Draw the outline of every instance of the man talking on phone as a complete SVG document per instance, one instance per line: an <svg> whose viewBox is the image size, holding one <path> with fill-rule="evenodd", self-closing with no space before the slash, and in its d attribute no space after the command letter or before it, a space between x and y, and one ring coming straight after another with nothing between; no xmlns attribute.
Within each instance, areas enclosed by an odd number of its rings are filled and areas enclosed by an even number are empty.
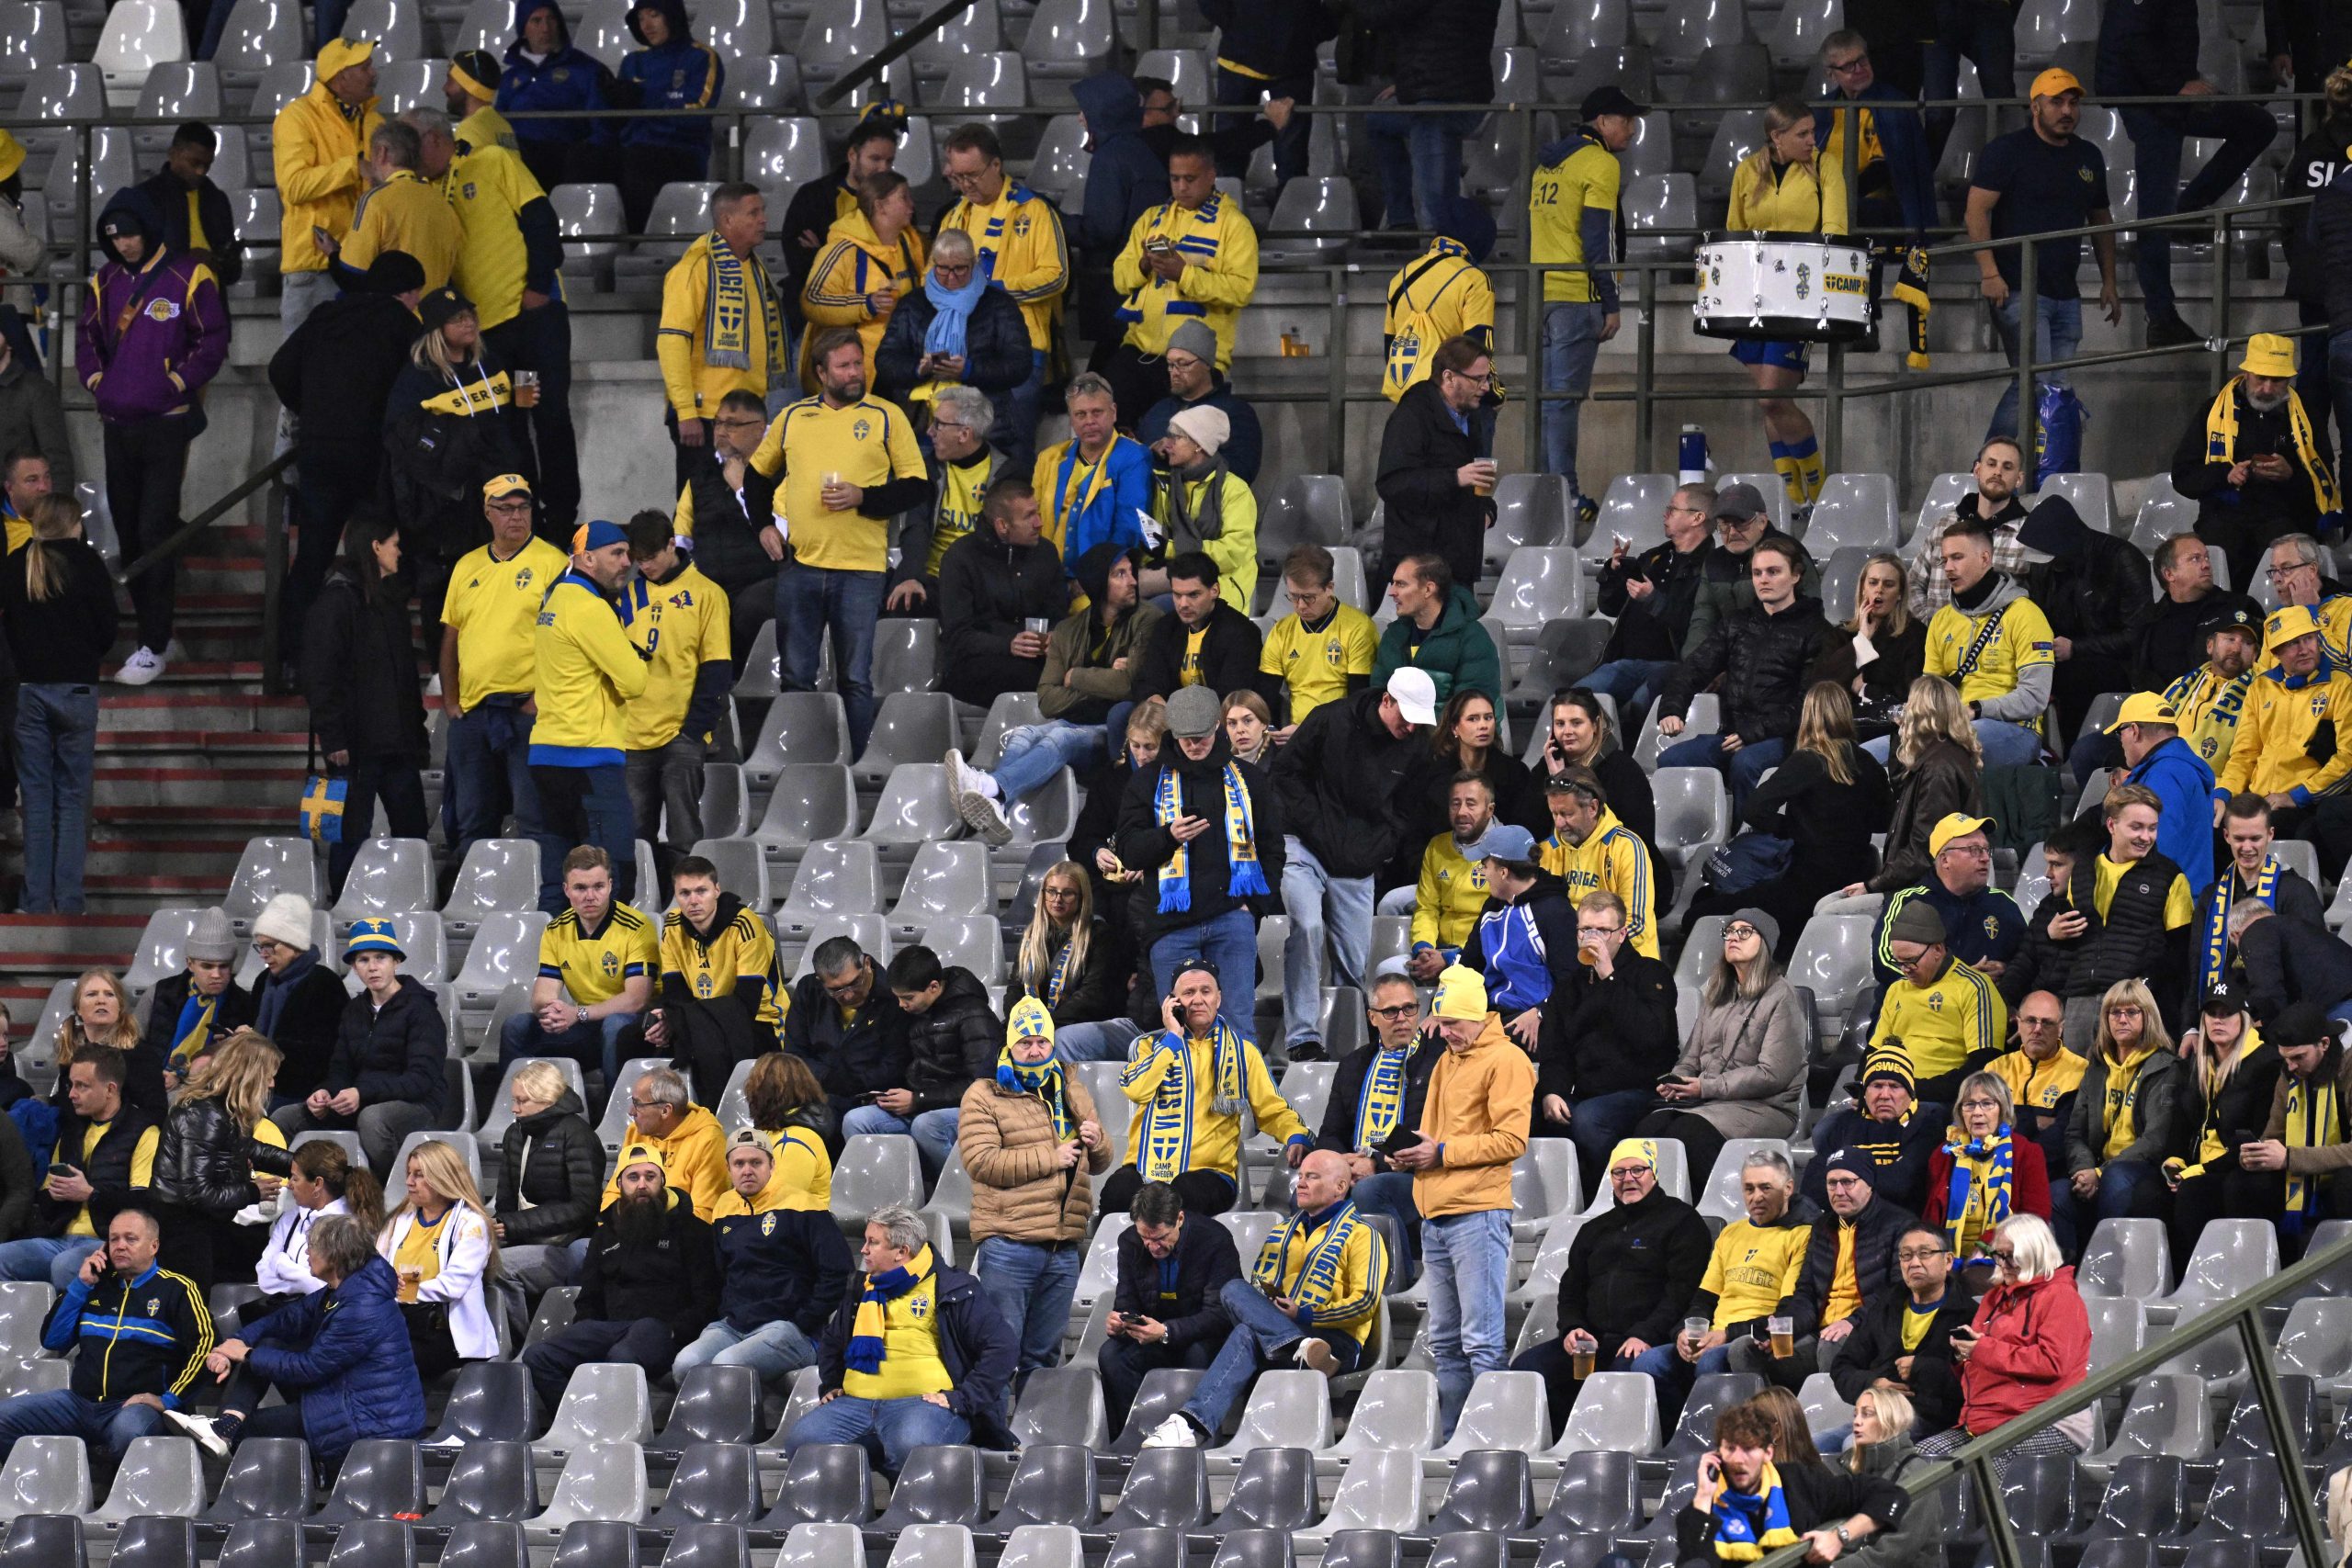
<svg viewBox="0 0 2352 1568"><path fill-rule="evenodd" d="M1733 1405L1717 1417L1715 1448L1702 1457L1696 1493L1676 1517L1676 1562L1680 1564L1747 1562L1803 1540L1808 1542L1807 1562L1828 1564L1868 1536L1900 1526L1911 1501L1905 1488L1891 1481L1819 1463L1780 1466L1773 1461L1775 1419L1759 1397Z"/></svg>

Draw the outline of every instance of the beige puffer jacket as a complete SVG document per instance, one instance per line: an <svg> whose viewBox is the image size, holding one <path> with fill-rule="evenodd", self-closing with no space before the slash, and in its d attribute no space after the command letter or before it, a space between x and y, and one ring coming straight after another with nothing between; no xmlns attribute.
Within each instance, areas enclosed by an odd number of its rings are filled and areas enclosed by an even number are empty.
<svg viewBox="0 0 2352 1568"><path fill-rule="evenodd" d="M991 1077L974 1082L963 1095L956 1140L973 1183L970 1232L974 1246L993 1235L1023 1242L1081 1242L1087 1234L1091 1204L1091 1179L1109 1170L1114 1156L1108 1133L1078 1166L1066 1170L1056 1162L1057 1143L1050 1114L1038 1097L1007 1091ZM1093 1103L1075 1077L1064 1076L1073 1123L1099 1118Z"/></svg>

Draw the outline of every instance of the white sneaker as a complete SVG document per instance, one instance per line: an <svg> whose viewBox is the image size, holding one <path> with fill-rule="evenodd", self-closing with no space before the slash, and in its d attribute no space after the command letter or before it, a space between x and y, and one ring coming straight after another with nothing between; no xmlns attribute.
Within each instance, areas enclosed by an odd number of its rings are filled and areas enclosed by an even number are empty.
<svg viewBox="0 0 2352 1568"><path fill-rule="evenodd" d="M1201 1446L1200 1435L1194 1426L1182 1415L1170 1415L1152 1428L1140 1446L1145 1449L1193 1449Z"/></svg>
<svg viewBox="0 0 2352 1568"><path fill-rule="evenodd" d="M974 826L985 842L991 846L1001 846L1011 841L1013 836L1013 829L1001 801L996 796L975 794L972 797L977 804L977 811L967 815L967 820Z"/></svg>
<svg viewBox="0 0 2352 1568"><path fill-rule="evenodd" d="M119 683L133 686L145 686L165 671L166 660L164 656L143 647L136 649L116 673L114 680Z"/></svg>
<svg viewBox="0 0 2352 1568"><path fill-rule="evenodd" d="M206 1450L220 1458L227 1458L231 1451L229 1443L220 1436L211 1419L177 1410L166 1410L165 1416Z"/></svg>
<svg viewBox="0 0 2352 1568"><path fill-rule="evenodd" d="M1009 842L1012 835L1011 826L1000 803L978 788L978 772L970 768L959 749L950 747L944 755L948 785L958 814L964 824L992 846Z"/></svg>
<svg viewBox="0 0 2352 1568"><path fill-rule="evenodd" d="M1320 1338L1311 1337L1301 1341L1295 1349L1294 1359L1297 1365L1320 1373L1328 1378L1336 1374L1338 1370L1336 1356L1328 1343Z"/></svg>

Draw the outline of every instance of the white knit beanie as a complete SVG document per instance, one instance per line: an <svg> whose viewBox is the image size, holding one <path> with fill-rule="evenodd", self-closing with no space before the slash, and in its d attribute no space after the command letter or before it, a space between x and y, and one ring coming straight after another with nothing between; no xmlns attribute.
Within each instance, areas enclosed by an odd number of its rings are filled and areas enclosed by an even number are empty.
<svg viewBox="0 0 2352 1568"><path fill-rule="evenodd" d="M308 951L315 942L312 907L308 899L295 892L279 892L266 902L254 921L253 933L255 938L269 938L300 951Z"/></svg>

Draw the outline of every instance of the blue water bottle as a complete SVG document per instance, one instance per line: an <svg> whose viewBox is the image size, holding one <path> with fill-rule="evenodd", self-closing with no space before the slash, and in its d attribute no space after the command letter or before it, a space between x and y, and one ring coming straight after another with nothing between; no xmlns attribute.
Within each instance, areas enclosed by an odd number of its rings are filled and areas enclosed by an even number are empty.
<svg viewBox="0 0 2352 1568"><path fill-rule="evenodd" d="M1696 424L1683 424L1680 434L1679 465L1679 482L1684 484L1702 483L1707 479L1709 472L1709 457L1707 437L1702 428Z"/></svg>

